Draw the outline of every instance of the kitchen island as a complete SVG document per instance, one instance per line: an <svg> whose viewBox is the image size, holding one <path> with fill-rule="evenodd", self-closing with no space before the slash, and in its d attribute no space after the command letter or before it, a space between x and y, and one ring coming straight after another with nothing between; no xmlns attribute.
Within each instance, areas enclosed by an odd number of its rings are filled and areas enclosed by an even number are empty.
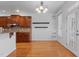
<svg viewBox="0 0 79 59"><path fill-rule="evenodd" d="M4 28L2 32L3 33L9 33L9 38L10 38L14 35L14 31L16 34L16 42L20 43L23 42L21 43L26 42L30 42L31 40L31 29L30 28L18 27L15 27L11 28Z"/></svg>

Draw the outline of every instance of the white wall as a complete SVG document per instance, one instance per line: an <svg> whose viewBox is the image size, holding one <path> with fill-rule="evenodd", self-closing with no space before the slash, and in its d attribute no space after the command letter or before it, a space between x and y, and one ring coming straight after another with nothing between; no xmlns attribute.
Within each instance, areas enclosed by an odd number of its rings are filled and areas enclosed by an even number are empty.
<svg viewBox="0 0 79 59"><path fill-rule="evenodd" d="M16 38L15 33L14 34L10 39L9 37L9 33L0 33L0 57L4 57L9 55L12 51L16 49L16 43L15 36Z"/></svg>
<svg viewBox="0 0 79 59"><path fill-rule="evenodd" d="M31 22L49 22L49 24L32 24L32 36L33 40L53 40L52 35L52 34L56 33L55 26L54 28L55 24L53 23L54 21L53 16L50 14L37 14L33 15L33 21ZM33 28L36 26L47 26L49 28Z"/></svg>
<svg viewBox="0 0 79 59"><path fill-rule="evenodd" d="M74 2L70 1L71 2L66 2L66 4L64 4L62 8L61 8L57 14L57 16L58 16L62 14L61 18L62 16L61 20L62 18L62 25L61 29L62 27L61 32L62 30L61 34L64 36L60 37L58 34L58 39L64 39L66 40L67 39L66 36L66 28L67 24L66 26L67 19L66 21L68 14L69 16L69 11L70 13L73 8L75 9L76 5L77 7L78 2ZM61 42L65 44L67 43L63 40L63 42ZM59 24L58 26L60 26ZM59 30L59 29L58 28L58 30ZM61 40L59 40L59 41L60 41Z"/></svg>
<svg viewBox="0 0 79 59"><path fill-rule="evenodd" d="M77 13L79 12L78 10L79 2L67 2L62 8L59 12L61 12L57 15L58 17L61 16L62 22L60 25L58 23L58 27L59 25L62 29L61 30L62 37L60 39L60 35L58 35L58 41L68 49L73 52L76 56L79 56L79 50L78 46L79 46L77 43L79 43L78 39L79 41L79 38L77 38L76 33L77 30L75 29L77 29L76 26L77 23L76 20L79 20L79 17L78 19L75 17L78 17ZM62 17L61 15L62 13ZM60 30L59 28L58 30ZM59 20L59 19L58 18L58 20ZM61 26L61 24L62 24L62 25Z"/></svg>

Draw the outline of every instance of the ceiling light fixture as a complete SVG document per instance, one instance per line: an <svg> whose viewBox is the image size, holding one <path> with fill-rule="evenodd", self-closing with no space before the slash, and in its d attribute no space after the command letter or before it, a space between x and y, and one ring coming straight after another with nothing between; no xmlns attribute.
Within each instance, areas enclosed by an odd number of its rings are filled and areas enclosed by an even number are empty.
<svg viewBox="0 0 79 59"><path fill-rule="evenodd" d="M46 13L48 10L48 8L44 7L44 5L42 4L44 4L42 0L40 4L41 4L38 9L37 7L36 10L38 13Z"/></svg>
<svg viewBox="0 0 79 59"><path fill-rule="evenodd" d="M18 13L21 11L18 9L15 11Z"/></svg>

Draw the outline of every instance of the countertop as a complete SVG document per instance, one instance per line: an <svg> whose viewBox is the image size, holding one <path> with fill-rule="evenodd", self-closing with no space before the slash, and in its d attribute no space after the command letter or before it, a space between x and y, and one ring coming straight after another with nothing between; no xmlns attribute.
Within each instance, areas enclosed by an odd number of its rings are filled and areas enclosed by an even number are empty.
<svg viewBox="0 0 79 59"><path fill-rule="evenodd" d="M32 30L30 28L26 28L18 27L15 27L11 28L6 28L2 30L2 33L14 32L30 32Z"/></svg>

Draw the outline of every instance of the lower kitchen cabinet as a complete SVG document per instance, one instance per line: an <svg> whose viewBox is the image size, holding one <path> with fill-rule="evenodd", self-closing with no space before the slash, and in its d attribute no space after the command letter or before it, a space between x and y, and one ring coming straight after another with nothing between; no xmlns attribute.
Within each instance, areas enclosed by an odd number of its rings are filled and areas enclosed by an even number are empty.
<svg viewBox="0 0 79 59"><path fill-rule="evenodd" d="M16 42L19 43L26 42L30 42L31 41L30 38L30 33L28 32L16 32Z"/></svg>

